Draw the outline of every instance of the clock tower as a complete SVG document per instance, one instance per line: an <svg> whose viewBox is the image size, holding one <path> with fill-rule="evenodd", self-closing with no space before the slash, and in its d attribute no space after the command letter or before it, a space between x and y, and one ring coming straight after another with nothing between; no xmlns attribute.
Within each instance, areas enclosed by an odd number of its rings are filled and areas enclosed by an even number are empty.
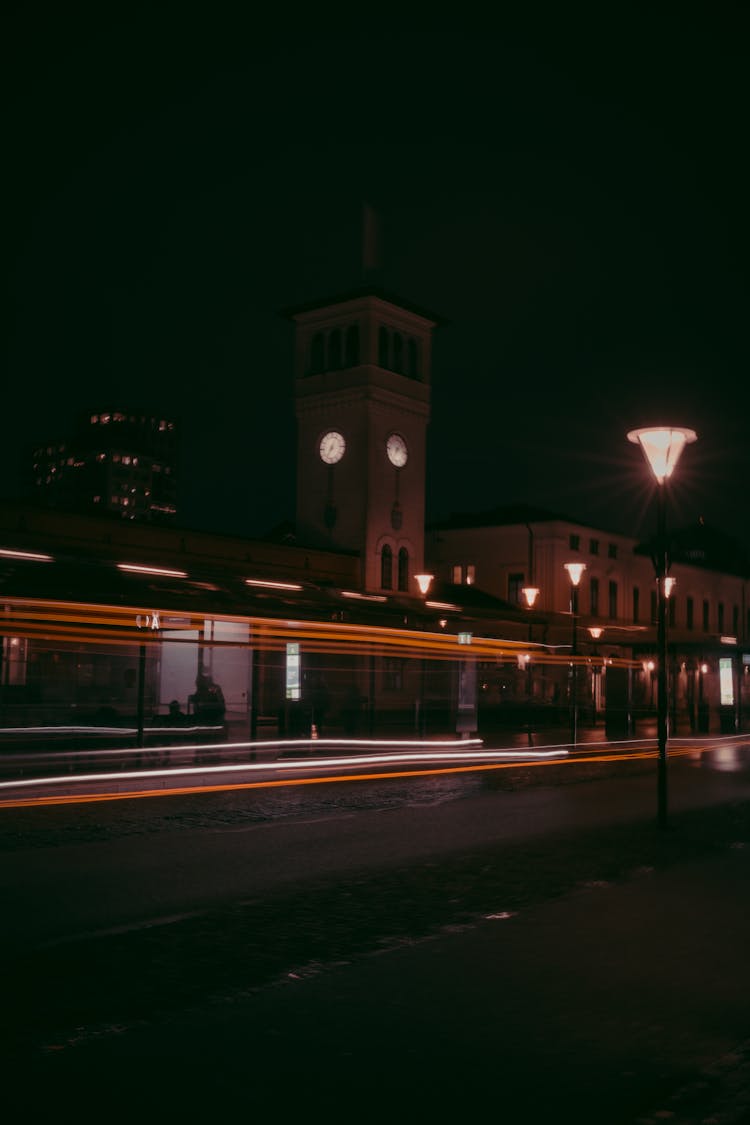
<svg viewBox="0 0 750 1125"><path fill-rule="evenodd" d="M297 482L296 533L301 542L360 553L362 588L371 593L417 593L414 575L423 569L424 548L426 431L430 410L430 364L432 331L440 321L429 313L374 288L364 288L346 295L286 311L296 326L295 355L295 407L297 423Z"/></svg>

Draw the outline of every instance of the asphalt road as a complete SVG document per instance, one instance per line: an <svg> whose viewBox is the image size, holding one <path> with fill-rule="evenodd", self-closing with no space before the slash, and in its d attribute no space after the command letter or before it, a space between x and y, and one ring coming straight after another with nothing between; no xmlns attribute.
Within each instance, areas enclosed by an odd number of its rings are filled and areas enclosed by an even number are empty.
<svg viewBox="0 0 750 1125"><path fill-rule="evenodd" d="M371 782L42 809L1 810L0 892L5 906L2 946L6 968L4 1042L14 1096L113 1097L122 1105L136 1096L165 1110L215 1107L219 1117L271 1097L282 1117L304 1105L339 1120L391 1105L437 1112L441 1106L503 1110L513 1120L633 1121L750 1038L746 974L750 780L741 752L720 761L675 762L670 769L670 830L655 828L655 763L579 769L562 766L396 782Z"/></svg>

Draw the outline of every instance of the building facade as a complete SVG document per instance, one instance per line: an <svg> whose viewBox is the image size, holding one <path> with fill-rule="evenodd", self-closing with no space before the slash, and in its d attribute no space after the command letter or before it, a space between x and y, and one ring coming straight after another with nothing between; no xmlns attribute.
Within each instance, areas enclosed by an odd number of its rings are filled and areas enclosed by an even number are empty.
<svg viewBox="0 0 750 1125"><path fill-rule="evenodd" d="M547 643L571 646L574 617L577 648L597 661L628 654L641 663L634 689L641 710L653 710L657 641L656 630L657 598L654 566L648 545L628 536L592 526L531 506L510 506L483 513L461 514L429 525L425 547L429 566L440 579L475 585L522 608L525 587L539 591L528 620L543 627ZM711 721L732 730L750 713L750 566L744 553L727 537L701 523L673 533L669 554L668 641L673 729L699 730ZM589 694L599 697L600 708L606 697L606 678L590 685ZM572 586L567 565L575 562L583 567L578 588Z"/></svg>
<svg viewBox="0 0 750 1125"><path fill-rule="evenodd" d="M110 512L126 520L164 524L173 523L177 520L177 429L174 421L145 411L108 409L87 412L76 419L68 436L37 446L33 456L33 482L37 500L48 507L77 512Z"/></svg>
<svg viewBox="0 0 750 1125"><path fill-rule="evenodd" d="M199 534L176 526L175 425L152 414L108 411L88 414L70 441L39 448L35 464L44 510L0 505L0 603L3 609L0 723L113 714L138 725L163 719L170 704L189 704L198 677L219 674L235 734L254 735L262 719L281 731L309 729L313 712L345 731L481 732L499 724L560 722L570 711L627 737L656 710L656 584L649 544L542 509L519 506L451 517L425 526L425 454L430 409L432 336L440 318L378 289L368 288L285 311L294 324L297 497L294 531L282 541ZM750 574L747 558L726 539L702 525L671 537L668 630L673 731L741 730L750 719ZM569 579L572 562L582 571L577 587ZM416 580L425 573L433 583L425 593ZM529 587L538 591L532 606L523 595Z"/></svg>

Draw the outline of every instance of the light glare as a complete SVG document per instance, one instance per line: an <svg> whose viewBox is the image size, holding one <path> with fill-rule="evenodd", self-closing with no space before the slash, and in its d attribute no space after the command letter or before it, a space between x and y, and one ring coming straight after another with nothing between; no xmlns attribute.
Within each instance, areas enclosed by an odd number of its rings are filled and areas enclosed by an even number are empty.
<svg viewBox="0 0 750 1125"><path fill-rule="evenodd" d="M661 484L666 479L671 476L678 462L685 445L698 439L694 430L678 427L655 427L637 429L629 432L627 436L629 441L640 444L642 450L657 482Z"/></svg>
<svg viewBox="0 0 750 1125"><path fill-rule="evenodd" d="M587 568L585 563L576 562L574 563L568 563L564 564L565 568L568 572L572 584L575 588L579 585L583 572Z"/></svg>

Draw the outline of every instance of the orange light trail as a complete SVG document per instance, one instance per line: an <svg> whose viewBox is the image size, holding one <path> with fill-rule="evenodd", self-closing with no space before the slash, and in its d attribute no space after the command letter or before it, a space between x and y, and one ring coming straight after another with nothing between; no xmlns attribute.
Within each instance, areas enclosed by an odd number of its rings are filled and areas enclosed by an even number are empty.
<svg viewBox="0 0 750 1125"><path fill-rule="evenodd" d="M525 759L520 756L518 760L438 768L390 771L360 774L355 773L307 778L289 778L252 781L143 790L124 793L78 794L0 801L0 808L44 807L58 805L162 797L183 796L260 789L270 789L297 786L438 776L567 764L600 763L656 759L658 751L654 749L621 753L540 759ZM704 746L670 750L670 757L684 757L715 748ZM304 768L304 763L300 761L300 768Z"/></svg>
<svg viewBox="0 0 750 1125"><path fill-rule="evenodd" d="M216 647L251 647L268 651L281 651L290 639L300 639L308 652L371 655L414 652L434 660L459 661L473 659L513 662L520 655L530 654L533 663L550 665L589 664L591 657L548 651L543 646L510 639L473 636L471 645L458 645L456 635L423 631L316 621L283 620L211 612L198 614L144 605L123 606L16 598L7 598L3 620L4 633L27 638L85 643L105 641L115 645L166 643L161 632L198 631L206 619L247 625L248 641L214 641ZM154 614L162 618L163 631L155 631L138 627L136 620ZM608 663L621 667L641 667L641 661L624 658L608 658ZM178 643L172 635L167 643Z"/></svg>

